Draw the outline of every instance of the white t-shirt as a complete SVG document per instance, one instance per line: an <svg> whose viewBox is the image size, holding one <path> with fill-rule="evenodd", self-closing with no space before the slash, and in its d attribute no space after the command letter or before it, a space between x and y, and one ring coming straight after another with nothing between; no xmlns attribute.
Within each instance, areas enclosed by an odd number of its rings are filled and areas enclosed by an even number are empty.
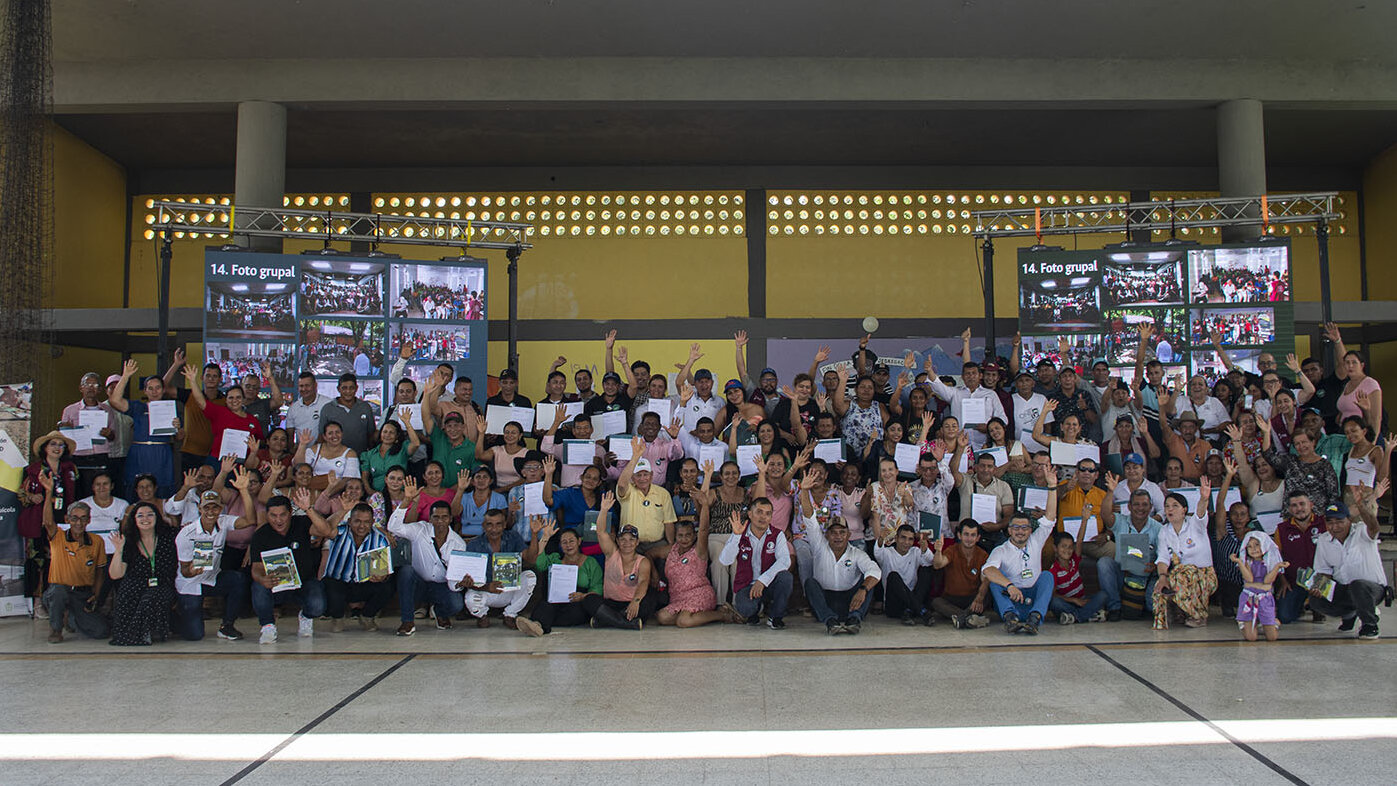
<svg viewBox="0 0 1397 786"><path fill-rule="evenodd" d="M1034 452L1048 449L1031 440L1031 436L1034 426L1046 403L1046 397L1038 393L1031 394L1029 398L1025 399L1016 392L1012 395L1015 438L1023 442L1027 451ZM1044 424L1051 421L1053 416L1049 415Z"/></svg>
<svg viewBox="0 0 1397 786"><path fill-rule="evenodd" d="M992 551L986 561L984 567L996 567L1013 585L1023 589L1033 588L1042 572L1042 556L1043 546L1055 530L1055 522L1045 517L1039 519L1037 528L1030 534L1027 544L1021 548L1008 541L1001 544Z"/></svg>
<svg viewBox="0 0 1397 786"><path fill-rule="evenodd" d="M90 496L79 500L89 507L90 517L87 531L102 538L107 554L114 554L114 549L111 538L118 529L130 504L125 500L114 497L109 505L105 508L100 507L95 501L94 497ZM59 521L56 526L65 531L69 529L69 525L65 522Z"/></svg>
<svg viewBox="0 0 1397 786"><path fill-rule="evenodd" d="M1174 526L1166 522L1160 530L1157 551L1157 564L1162 564L1168 567L1172 561L1172 556L1177 555L1182 563L1202 567L1213 567L1212 552L1205 519L1188 513L1181 529L1176 532Z"/></svg>
<svg viewBox="0 0 1397 786"><path fill-rule="evenodd" d="M176 536L177 559L181 562L189 562L193 560L196 541L212 548L215 553L212 569L199 574L192 578L186 578L181 569L177 568L175 578L175 584L177 592L184 595L201 595L203 587L214 585L218 574L227 532L234 528L239 517L225 514L220 516L212 533L206 532L201 522L197 520L182 527Z"/></svg>
<svg viewBox="0 0 1397 786"><path fill-rule="evenodd" d="M899 554L894 547L877 545L874 550L876 560L882 572L884 582L895 572L899 575L908 589L915 589L917 585L917 572L919 567L931 565L934 558L934 551L929 548L925 550L915 545L905 554Z"/></svg>
<svg viewBox="0 0 1397 786"><path fill-rule="evenodd" d="M1176 415L1188 411L1192 411L1202 420L1202 430L1212 429L1232 421L1226 407L1215 397L1209 396L1200 404L1195 404L1190 400L1186 398L1176 406Z"/></svg>
<svg viewBox="0 0 1397 786"><path fill-rule="evenodd" d="M707 401L702 400L696 393L689 398L687 404L680 404L678 396L672 396L675 414L683 419L681 427L683 433L691 432L696 428L699 420L705 417L716 420L717 413L723 410L726 405L726 398L714 391ZM662 427L667 427L670 423L661 423Z"/></svg>
<svg viewBox="0 0 1397 786"><path fill-rule="evenodd" d="M1316 545L1314 568L1316 572L1331 575L1337 584L1347 584L1359 580L1372 582L1385 587L1387 583L1377 543L1369 534L1363 522L1354 521L1351 526L1350 533L1342 543L1327 532L1320 535Z"/></svg>
<svg viewBox="0 0 1397 786"><path fill-rule="evenodd" d="M1161 488L1156 483L1144 478L1136 491L1143 490L1150 494L1153 516L1162 517L1164 496ZM1134 492L1129 487L1127 481L1121 480L1115 489L1113 501L1117 503L1128 502Z"/></svg>

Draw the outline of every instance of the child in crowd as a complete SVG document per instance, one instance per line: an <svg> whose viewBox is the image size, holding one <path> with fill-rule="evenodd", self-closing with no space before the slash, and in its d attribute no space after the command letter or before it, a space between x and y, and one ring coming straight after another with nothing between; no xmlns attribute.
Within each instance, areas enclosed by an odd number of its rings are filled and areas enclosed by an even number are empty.
<svg viewBox="0 0 1397 786"><path fill-rule="evenodd" d="M1236 618L1244 639L1253 642L1259 637L1256 629L1260 626L1267 641L1277 641L1279 628L1272 587L1279 573L1288 567L1289 563L1281 560L1279 550L1275 543L1262 532L1250 531L1245 536L1238 554L1229 555L1230 560L1237 564L1243 578L1243 587L1239 600Z"/></svg>
<svg viewBox="0 0 1397 786"><path fill-rule="evenodd" d="M1053 535L1055 560L1048 570L1054 577L1054 593L1048 610L1057 614L1059 623L1065 625L1081 622L1105 622L1107 615L1105 607L1108 598L1105 590L1099 590L1088 599L1080 572L1082 543L1066 532L1058 532ZM1083 520L1089 519L1092 512L1092 505L1085 505L1082 512Z"/></svg>

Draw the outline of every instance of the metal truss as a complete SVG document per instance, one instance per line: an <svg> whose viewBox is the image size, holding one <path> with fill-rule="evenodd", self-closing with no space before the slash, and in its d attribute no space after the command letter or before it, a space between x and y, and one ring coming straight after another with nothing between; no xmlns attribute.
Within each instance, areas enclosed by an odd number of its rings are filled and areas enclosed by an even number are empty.
<svg viewBox="0 0 1397 786"><path fill-rule="evenodd" d="M1081 234L1088 233L1126 233L1146 230L1171 232L1180 229L1286 224L1320 223L1338 219L1337 192L1234 198L1204 198L1130 203L1122 205L1074 205L979 211L971 213L976 222L973 234L983 238Z"/></svg>
<svg viewBox="0 0 1397 786"><path fill-rule="evenodd" d="M151 205L156 211L156 221L147 227L158 233L192 232L239 236L332 241L362 241L377 245L383 243L502 250L532 248L526 238L531 225L523 223L297 209L202 205L188 202L156 201Z"/></svg>

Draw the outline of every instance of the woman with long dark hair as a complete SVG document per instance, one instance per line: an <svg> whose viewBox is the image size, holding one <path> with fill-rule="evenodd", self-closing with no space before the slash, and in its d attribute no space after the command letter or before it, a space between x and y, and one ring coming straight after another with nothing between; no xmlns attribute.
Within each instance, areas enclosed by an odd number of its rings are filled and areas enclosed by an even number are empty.
<svg viewBox="0 0 1397 786"><path fill-rule="evenodd" d="M111 644L119 646L138 646L165 641L169 635L170 615L176 592L174 580L178 565L174 528L164 524L159 511L150 503L138 502L130 508L119 532L111 537L114 550L109 567L109 577L121 583L117 589L113 614ZM217 492L206 492L217 498Z"/></svg>

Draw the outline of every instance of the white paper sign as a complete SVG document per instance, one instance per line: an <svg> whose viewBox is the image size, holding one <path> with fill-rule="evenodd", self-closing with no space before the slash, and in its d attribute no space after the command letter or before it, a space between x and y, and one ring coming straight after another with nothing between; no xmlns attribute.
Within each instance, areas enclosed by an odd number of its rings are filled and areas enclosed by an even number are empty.
<svg viewBox="0 0 1397 786"><path fill-rule="evenodd" d="M72 428L59 428L61 434L73 440L75 444L74 452L81 451L89 451L94 447L89 433L85 428L77 427Z"/></svg>
<svg viewBox="0 0 1397 786"><path fill-rule="evenodd" d="M564 407L564 424L569 422L578 415L582 413L586 402L544 403L535 405L536 421L540 429L545 430L551 428L555 420L558 407Z"/></svg>
<svg viewBox="0 0 1397 786"><path fill-rule="evenodd" d="M1025 486L1020 489L1022 497L1021 509L1026 511L1031 510L1037 510L1046 511L1050 497L1050 489L1034 486Z"/></svg>
<svg viewBox="0 0 1397 786"><path fill-rule="evenodd" d="M987 422L989 414L988 398L976 397L962 398L961 404L962 420L962 425L981 425Z"/></svg>
<svg viewBox="0 0 1397 786"><path fill-rule="evenodd" d="M1072 534L1075 540L1085 543L1096 537L1098 533L1098 518L1094 516L1086 520L1084 529L1082 517L1072 517L1063 519L1064 530Z"/></svg>
<svg viewBox="0 0 1397 786"><path fill-rule="evenodd" d="M1201 496L1201 488L1194 486L1188 486L1165 491L1166 495L1169 493L1177 493L1185 497L1188 503L1186 507L1188 515L1193 516L1196 512Z"/></svg>
<svg viewBox="0 0 1397 786"><path fill-rule="evenodd" d="M1375 484L1376 472L1376 466L1365 458L1355 458L1345 461L1346 485L1353 486L1362 486L1373 488Z"/></svg>
<svg viewBox="0 0 1397 786"><path fill-rule="evenodd" d="M164 399L149 402L147 406L150 436L167 436L176 434L174 423L177 417L176 401Z"/></svg>
<svg viewBox="0 0 1397 786"><path fill-rule="evenodd" d="M107 440L99 433L108 426L108 411L100 409L82 409L78 411L78 426L87 431L93 444L98 446L105 445Z"/></svg>
<svg viewBox="0 0 1397 786"><path fill-rule="evenodd" d="M614 410L606 412L592 414L593 437L599 439L625 433L627 429L627 416L625 410Z"/></svg>
<svg viewBox="0 0 1397 786"><path fill-rule="evenodd" d="M1100 447L1089 443L1079 443L1075 445L1076 451L1076 461L1091 460L1099 465L1100 461Z"/></svg>
<svg viewBox="0 0 1397 786"><path fill-rule="evenodd" d="M548 515L549 510L543 498L544 482L526 484L522 485L523 493L523 515L527 517Z"/></svg>
<svg viewBox="0 0 1397 786"><path fill-rule="evenodd" d="M232 456L238 459L243 459L247 457L248 447L248 441L251 435L248 431L233 429L226 429L223 433L220 443L218 457Z"/></svg>
<svg viewBox="0 0 1397 786"><path fill-rule="evenodd" d="M596 454L595 444L588 440L564 440L565 464L572 466L583 466L593 464Z"/></svg>
<svg viewBox="0 0 1397 786"><path fill-rule="evenodd" d="M486 412L486 433L492 435L502 435L504 427L508 422L517 422L525 433L532 431L534 420L534 410L530 408L495 405L487 405Z"/></svg>
<svg viewBox="0 0 1397 786"><path fill-rule="evenodd" d="M1002 446L982 449L977 455L988 455L993 457L996 467L1005 466L1008 462L1008 449Z"/></svg>
<svg viewBox="0 0 1397 786"><path fill-rule="evenodd" d="M761 445L738 445L736 453L736 459L743 476L757 474L757 463L761 454ZM715 463L715 472L720 465Z"/></svg>
<svg viewBox="0 0 1397 786"><path fill-rule="evenodd" d="M649 412L654 412L659 416L661 428L669 426L673 419L673 403L670 399L664 398L649 398L641 411L642 413Z"/></svg>
<svg viewBox="0 0 1397 786"><path fill-rule="evenodd" d="M999 507L997 495L991 494L982 494L976 493L972 494L971 517L976 521L983 524L993 523L997 521L999 516Z"/></svg>
<svg viewBox="0 0 1397 786"><path fill-rule="evenodd" d="M843 443L841 439L818 440L813 453L814 458L822 460L829 464L835 464L844 462Z"/></svg>
<svg viewBox="0 0 1397 786"><path fill-rule="evenodd" d="M1063 442L1059 440L1055 440L1050 443L1050 460L1054 465L1065 466L1075 466L1078 460L1077 447L1076 445Z"/></svg>
<svg viewBox="0 0 1397 786"><path fill-rule="evenodd" d="M627 462L632 458L633 452L633 447L631 441L631 435L624 434L620 434L611 437L609 441L610 452L614 454L618 462L623 463Z"/></svg>
<svg viewBox="0 0 1397 786"><path fill-rule="evenodd" d="M715 444L700 445L697 459L700 469L706 462L712 462L715 469L721 466L727 459L727 446L722 443L713 443Z"/></svg>
<svg viewBox="0 0 1397 786"><path fill-rule="evenodd" d="M1239 487L1233 486L1228 489L1225 501L1225 508L1230 509L1233 504L1243 502ZM1220 489L1211 489L1211 496L1210 505L1215 512L1218 508L1217 507Z"/></svg>
<svg viewBox="0 0 1397 786"><path fill-rule="evenodd" d="M1030 454L1044 451L1048 449L1047 447L1042 445L1032 438L1032 431L1020 431L1018 441L1023 445L1025 450Z"/></svg>
<svg viewBox="0 0 1397 786"><path fill-rule="evenodd" d="M1276 531L1283 520L1284 516L1283 511L1269 511L1267 512L1257 512L1256 517L1257 521L1260 525L1265 533L1272 536Z"/></svg>
<svg viewBox="0 0 1397 786"><path fill-rule="evenodd" d="M400 426L404 417L406 417L410 427L417 431L421 431L425 429L421 418L421 406L418 404L400 404L396 406L394 414L394 419Z"/></svg>
<svg viewBox="0 0 1397 786"><path fill-rule="evenodd" d="M448 587L454 590L464 577L469 576L476 585L484 585L487 574L487 567L488 555L457 550L453 550L450 554L447 565L446 576Z"/></svg>
<svg viewBox="0 0 1397 786"><path fill-rule="evenodd" d="M921 451L919 446L905 443L898 443L895 447L894 459L899 473L916 474L917 464L920 459Z"/></svg>
<svg viewBox="0 0 1397 786"><path fill-rule="evenodd" d="M577 585L579 566L557 563L550 566L549 578L548 603L570 603L570 594L577 591Z"/></svg>

